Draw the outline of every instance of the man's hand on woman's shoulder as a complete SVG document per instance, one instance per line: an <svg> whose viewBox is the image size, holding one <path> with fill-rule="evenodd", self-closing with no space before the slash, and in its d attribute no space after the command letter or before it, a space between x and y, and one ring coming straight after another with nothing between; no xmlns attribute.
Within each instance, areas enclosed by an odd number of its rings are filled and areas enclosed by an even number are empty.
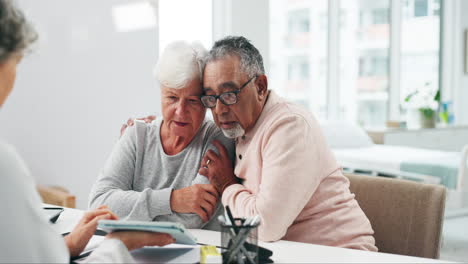
<svg viewBox="0 0 468 264"><path fill-rule="evenodd" d="M124 123L121 127L120 131L120 135L121 137L129 126L133 126L136 119L137 120L141 120L145 122L146 123L150 123L156 119L156 116L154 115L150 115L146 117L133 119L134 118L129 118L126 123Z"/></svg>

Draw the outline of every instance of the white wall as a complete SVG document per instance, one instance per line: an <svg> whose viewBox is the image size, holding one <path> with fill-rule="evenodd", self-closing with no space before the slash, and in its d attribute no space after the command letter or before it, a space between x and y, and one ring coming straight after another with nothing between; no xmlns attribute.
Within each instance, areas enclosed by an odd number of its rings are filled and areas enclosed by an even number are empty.
<svg viewBox="0 0 468 264"><path fill-rule="evenodd" d="M253 1L245 0L213 0L213 35L214 41L218 40L228 35L243 36L250 40L260 52L264 61L265 71L269 73L269 47L270 43L269 32L269 0L257 0Z"/></svg>
<svg viewBox="0 0 468 264"><path fill-rule="evenodd" d="M464 50L466 44L464 40L464 31L468 29L468 16L466 15L468 12L468 0L461 0L460 16L461 18L461 25L459 34L463 37L458 38L462 41L459 52L461 57L460 64L459 72L461 72L461 75L458 89L459 89L457 98L455 100L459 99L459 104L462 111L459 111L459 115L455 117L459 123L464 124L468 124L468 74L464 72L464 63L465 59L464 59L467 55Z"/></svg>
<svg viewBox="0 0 468 264"><path fill-rule="evenodd" d="M233 0L232 11L232 34L245 36L248 39L250 39L260 52L263 58L266 72L268 73L269 63L269 10L269 0Z"/></svg>
<svg viewBox="0 0 468 264"><path fill-rule="evenodd" d="M118 34L113 25L111 7L118 4L136 2L135 0L40 0L23 0L19 3L40 33L40 41L36 50L24 58L18 70L18 76L15 89L0 112L0 137L16 146L30 168L33 175L40 184L60 185L72 190L77 197L77 204L80 209L86 207L88 194L91 187L118 137L121 124L130 116L141 116L149 113L160 112L159 93L156 82L152 76L152 69L158 55L157 28Z"/></svg>

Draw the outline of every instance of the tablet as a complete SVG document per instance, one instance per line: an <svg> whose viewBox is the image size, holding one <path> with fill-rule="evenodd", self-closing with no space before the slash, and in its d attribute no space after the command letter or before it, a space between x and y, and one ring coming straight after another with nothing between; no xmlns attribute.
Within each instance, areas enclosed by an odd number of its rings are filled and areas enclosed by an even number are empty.
<svg viewBox="0 0 468 264"><path fill-rule="evenodd" d="M98 228L105 231L109 233L116 231L145 231L163 233L170 234L176 241L176 243L183 244L192 245L196 245L196 238L191 234L187 231L183 225L179 223L169 222L157 222L135 221L113 220L100 220L98 223Z"/></svg>
<svg viewBox="0 0 468 264"><path fill-rule="evenodd" d="M63 208L57 207L43 207L43 211L45 212L48 217L50 221L50 222L55 223L59 217L60 215L64 210Z"/></svg>

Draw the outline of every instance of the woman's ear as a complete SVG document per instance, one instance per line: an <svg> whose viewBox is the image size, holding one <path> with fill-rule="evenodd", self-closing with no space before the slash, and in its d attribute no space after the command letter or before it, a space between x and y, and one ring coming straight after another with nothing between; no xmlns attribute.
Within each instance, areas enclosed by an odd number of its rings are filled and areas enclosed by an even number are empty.
<svg viewBox="0 0 468 264"><path fill-rule="evenodd" d="M258 95L260 100L263 101L266 97L268 90L268 83L267 76L262 74L263 75L260 75L256 78L257 90Z"/></svg>
<svg viewBox="0 0 468 264"><path fill-rule="evenodd" d="M5 101L8 97L12 90L15 82L16 76L16 68L18 63L20 59L20 57L19 57L11 55L5 60L0 62L0 107L3 105Z"/></svg>

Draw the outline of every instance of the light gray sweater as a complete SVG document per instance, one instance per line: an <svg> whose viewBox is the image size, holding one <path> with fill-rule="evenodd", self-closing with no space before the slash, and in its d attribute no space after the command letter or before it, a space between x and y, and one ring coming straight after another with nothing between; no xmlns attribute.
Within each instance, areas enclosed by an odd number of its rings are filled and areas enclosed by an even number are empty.
<svg viewBox="0 0 468 264"><path fill-rule="evenodd" d="M234 159L235 151L233 140L226 138L212 120L205 120L196 135L183 151L175 155L170 156L164 152L160 138L160 128L163 118L159 118L150 124L135 122L134 126L128 128L115 146L91 191L89 199L89 208L95 208L101 205L106 205L122 219L129 220L156 221L165 221L178 222L184 224L186 228L203 228L216 229L216 220L214 216L208 223L203 223L200 217L195 214L176 213L171 210L170 203L170 197L173 189L179 189L196 184L205 184L210 183L206 177L198 174L201 161L205 153L209 149L217 150L211 143L215 139L220 141L227 149L232 161ZM218 213L219 215L221 202L218 202Z"/></svg>

